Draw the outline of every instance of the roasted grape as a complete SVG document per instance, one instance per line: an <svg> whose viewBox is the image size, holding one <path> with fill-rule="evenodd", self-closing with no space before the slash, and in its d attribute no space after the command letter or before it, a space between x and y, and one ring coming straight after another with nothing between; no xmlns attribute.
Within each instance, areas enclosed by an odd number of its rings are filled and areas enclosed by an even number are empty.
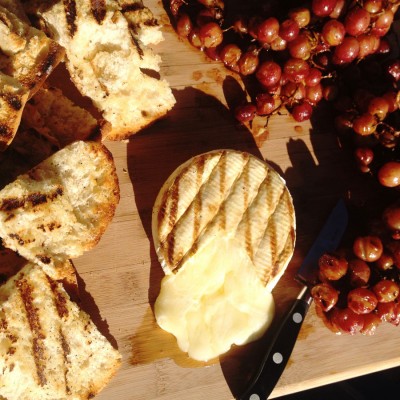
<svg viewBox="0 0 400 400"><path fill-rule="evenodd" d="M311 294L317 306L321 308L324 312L328 312L330 310L335 306L337 302L339 297L339 293L334 287L327 283L321 283L312 287Z"/></svg>
<svg viewBox="0 0 400 400"><path fill-rule="evenodd" d="M366 288L357 288L352 290L348 293L347 300L348 307L357 314L366 314L372 312L376 307L378 303L378 299L374 292Z"/></svg>
<svg viewBox="0 0 400 400"><path fill-rule="evenodd" d="M371 275L371 271L369 265L365 261L356 258L349 261L348 266L348 272L350 285L353 287L360 287L367 286Z"/></svg>
<svg viewBox="0 0 400 400"><path fill-rule="evenodd" d="M372 262L378 260L381 256L383 252L383 245L381 240L378 236L374 236L361 236L355 239L353 246L353 251L356 256L362 260L368 262Z"/></svg>
<svg viewBox="0 0 400 400"><path fill-rule="evenodd" d="M379 302L384 303L391 302L397 299L400 290L399 285L395 282L388 279L382 279L373 286L372 289L376 296Z"/></svg>
<svg viewBox="0 0 400 400"><path fill-rule="evenodd" d="M378 179L381 184L386 187L396 187L400 185L400 162L394 161L390 161L381 166L378 172Z"/></svg>
<svg viewBox="0 0 400 400"><path fill-rule="evenodd" d="M337 256L330 254L325 254L321 256L318 263L320 275L325 279L330 281L334 281L338 280L344 276L347 272L348 267L348 263L346 259L342 257Z"/></svg>
<svg viewBox="0 0 400 400"><path fill-rule="evenodd" d="M381 323L382 321L380 317L375 313L371 313L363 315L363 319L364 321L363 326L360 330L360 333L364 335L370 336L375 334L377 328Z"/></svg>
<svg viewBox="0 0 400 400"><path fill-rule="evenodd" d="M281 78L282 72L281 67L276 62L272 61L264 61L259 67L256 72L256 77L261 84L267 88L272 87L279 83Z"/></svg>
<svg viewBox="0 0 400 400"><path fill-rule="evenodd" d="M341 308L334 308L330 316L330 320L333 325L337 328L340 333L354 335L360 332L364 325L364 316L357 314L349 308L339 309Z"/></svg>

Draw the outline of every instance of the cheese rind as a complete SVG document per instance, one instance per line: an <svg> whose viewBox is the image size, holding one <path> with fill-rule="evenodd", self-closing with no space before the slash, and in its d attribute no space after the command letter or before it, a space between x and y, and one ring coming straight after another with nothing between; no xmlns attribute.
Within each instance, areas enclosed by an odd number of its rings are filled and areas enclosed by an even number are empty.
<svg viewBox="0 0 400 400"><path fill-rule="evenodd" d="M270 325L274 314L274 302L271 292L285 270L293 254L295 241L295 214L291 196L282 177L264 161L248 153L232 150L215 150L194 157L177 168L162 186L153 207L152 232L156 252L166 276L162 280L160 293L154 307L155 316L159 326L176 337L180 349L196 360L207 361L227 352L234 345L242 345L259 338Z"/></svg>

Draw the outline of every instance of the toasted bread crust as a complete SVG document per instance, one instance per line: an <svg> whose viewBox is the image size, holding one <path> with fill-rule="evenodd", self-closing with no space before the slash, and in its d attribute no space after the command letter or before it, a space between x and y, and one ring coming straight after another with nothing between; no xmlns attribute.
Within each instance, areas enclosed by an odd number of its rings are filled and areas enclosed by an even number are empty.
<svg viewBox="0 0 400 400"><path fill-rule="evenodd" d="M0 72L0 151L4 151L13 140L15 136L20 123L24 107L27 101L29 95L29 91L21 85L19 81Z"/></svg>
<svg viewBox="0 0 400 400"><path fill-rule="evenodd" d="M88 399L97 394L109 381L121 365L121 356L97 329L88 315L72 302L60 283L53 280L46 275L38 265L27 264L12 278L0 288L0 340L2 344L0 362L2 373L0 377L0 395L9 400L30 400L34 399L49 400L57 399L61 400Z"/></svg>
<svg viewBox="0 0 400 400"><path fill-rule="evenodd" d="M33 96L47 78L52 71L64 57L65 51L58 43L49 38L41 31L29 25L5 8L0 6L0 48L2 53L0 57L0 68L2 72L17 79L20 83L30 91L29 97Z"/></svg>
<svg viewBox="0 0 400 400"><path fill-rule="evenodd" d="M98 121L92 116L90 112L78 106L66 97L60 89L47 85L40 88L37 93L33 96L25 106L22 116L23 126L34 129L50 141L56 144L61 148L77 140L87 140L98 135L107 128L104 121Z"/></svg>
<svg viewBox="0 0 400 400"><path fill-rule="evenodd" d="M166 274L176 273L192 255L218 235L232 235L242 243L253 262L260 280L272 290L285 269L293 253L295 240L295 219L292 199L282 178L266 163L247 153L230 150L217 150L194 157L179 167L168 179L160 190L153 209L152 229L155 248L162 266Z"/></svg>
<svg viewBox="0 0 400 400"><path fill-rule="evenodd" d="M111 153L102 143L77 141L67 146L32 169L27 174L19 176L16 180L0 191L0 232L4 245L18 252L27 259L40 264L50 276L57 276L57 267L68 259L77 257L97 244L113 217L119 200L119 190L118 179Z"/></svg>
<svg viewBox="0 0 400 400"><path fill-rule="evenodd" d="M103 139L114 140L123 140L164 116L176 103L169 85L165 80L157 79L142 71L150 69L158 72L161 59L140 40L152 41L143 33L148 31L157 32L155 22L150 18L151 12L142 5L135 12L125 1L123 6L117 2L92 2L88 0L77 0L69 2L56 1L46 5L28 2L26 5L28 14L33 13L43 21L50 34L66 51L66 65L72 80L82 95L89 97L105 119L111 124L111 130L103 134ZM159 41L159 33L157 37L155 41ZM151 26L146 25L151 21Z"/></svg>

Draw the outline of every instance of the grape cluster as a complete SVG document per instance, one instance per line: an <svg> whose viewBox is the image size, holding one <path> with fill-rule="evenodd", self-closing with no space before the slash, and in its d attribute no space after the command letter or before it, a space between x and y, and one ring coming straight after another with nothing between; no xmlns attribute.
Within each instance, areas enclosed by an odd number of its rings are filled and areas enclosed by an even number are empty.
<svg viewBox="0 0 400 400"><path fill-rule="evenodd" d="M226 67L246 77L253 76L258 84L258 93L254 95L252 101L238 106L236 110L236 118L242 122L249 122L257 115L271 115L283 106L289 109L295 120L300 122L310 118L314 108L323 98L329 99L332 95L332 77L337 77L337 70L341 70L353 62L361 60L373 54L385 53L391 48L385 37L390 29L399 5L397 0L312 0L303 6L294 7L278 18L272 15L238 16L231 21L228 17L223 0L170 0L170 10L175 19L177 34L188 39L192 45L206 52L211 58L222 61ZM329 83L323 86L325 80Z"/></svg>
<svg viewBox="0 0 400 400"><path fill-rule="evenodd" d="M311 292L316 305L317 313L332 331L339 334L356 334L373 335L380 324L384 322L390 323L396 326L400 325L400 240L400 204L393 204L385 209L382 216L382 220L384 228L379 235L375 234L363 236L358 236L354 239L351 254L325 254L319 259L318 282L312 287Z"/></svg>

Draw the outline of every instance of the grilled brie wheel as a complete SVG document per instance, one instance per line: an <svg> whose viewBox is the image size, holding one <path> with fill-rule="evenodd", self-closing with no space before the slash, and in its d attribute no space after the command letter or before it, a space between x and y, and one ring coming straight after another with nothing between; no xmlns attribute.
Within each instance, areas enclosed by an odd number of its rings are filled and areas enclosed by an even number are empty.
<svg viewBox="0 0 400 400"><path fill-rule="evenodd" d="M274 313L274 304L271 292L285 270L293 254L295 241L295 216L292 198L282 177L265 162L248 153L232 150L216 150L192 158L175 170L160 190L153 209L152 229L154 244L159 260L166 275L162 280L160 293L155 304L155 317L160 327L176 336L180 348L193 359L207 361L228 351L233 344L241 345L259 338L271 323Z"/></svg>

